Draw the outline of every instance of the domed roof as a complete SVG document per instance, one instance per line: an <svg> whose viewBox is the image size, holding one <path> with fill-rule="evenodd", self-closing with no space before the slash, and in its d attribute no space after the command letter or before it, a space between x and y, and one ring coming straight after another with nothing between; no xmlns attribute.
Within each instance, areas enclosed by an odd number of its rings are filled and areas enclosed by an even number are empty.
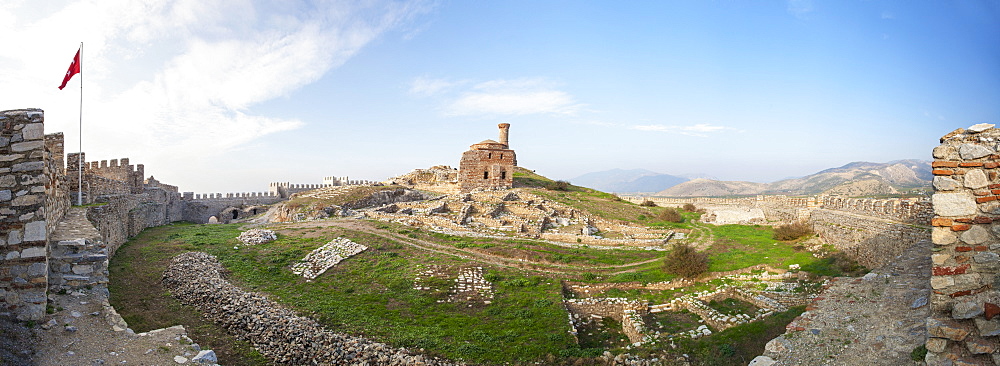
<svg viewBox="0 0 1000 366"><path fill-rule="evenodd" d="M508 146L499 142L492 140L488 139L470 146L470 149L474 150L497 149L507 149Z"/></svg>

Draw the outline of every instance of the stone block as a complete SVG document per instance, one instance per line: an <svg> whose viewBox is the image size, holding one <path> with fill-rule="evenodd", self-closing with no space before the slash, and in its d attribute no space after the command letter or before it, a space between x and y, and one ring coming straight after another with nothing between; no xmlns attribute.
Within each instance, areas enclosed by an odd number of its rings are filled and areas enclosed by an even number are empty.
<svg viewBox="0 0 1000 366"><path fill-rule="evenodd" d="M931 279L931 287L937 290L944 289L953 286L955 283L954 279L950 276L933 276Z"/></svg>
<svg viewBox="0 0 1000 366"><path fill-rule="evenodd" d="M980 133L994 127L995 126L994 124L984 123L979 123L968 128L968 131L972 133Z"/></svg>
<svg viewBox="0 0 1000 366"><path fill-rule="evenodd" d="M961 158L965 160L969 160L981 158L995 153L994 150L982 145L966 143L959 146L958 151Z"/></svg>
<svg viewBox="0 0 1000 366"><path fill-rule="evenodd" d="M984 243L990 240L991 236L988 230L981 225L973 225L970 229L966 231L961 234L960 239L965 243L975 245Z"/></svg>
<svg viewBox="0 0 1000 366"><path fill-rule="evenodd" d="M947 324L939 320L930 317L927 321L927 329L929 337L944 338L956 341L962 341L969 335L969 331L957 326L951 324Z"/></svg>
<svg viewBox="0 0 1000 366"><path fill-rule="evenodd" d="M12 230L8 232L7 243L11 245L16 245L21 243L22 241L22 234L20 230Z"/></svg>
<svg viewBox="0 0 1000 366"><path fill-rule="evenodd" d="M34 141L19 142L11 145L11 150L14 152L22 152L26 151L39 149L43 148L44 141L36 140Z"/></svg>
<svg viewBox="0 0 1000 366"><path fill-rule="evenodd" d="M952 255L944 254L932 254L931 258L934 265L941 265L946 263L949 258L950 260L951 256Z"/></svg>
<svg viewBox="0 0 1000 366"><path fill-rule="evenodd" d="M44 169L44 161L33 161L31 162L27 162L16 164L12 166L12 172L35 171Z"/></svg>
<svg viewBox="0 0 1000 366"><path fill-rule="evenodd" d="M41 203L43 198L39 195L24 195L14 198L11 202L11 206L27 206Z"/></svg>
<svg viewBox="0 0 1000 366"><path fill-rule="evenodd" d="M45 276L48 270L48 266L44 263L32 263L28 268L27 274L32 277Z"/></svg>
<svg viewBox="0 0 1000 366"><path fill-rule="evenodd" d="M72 272L75 274L80 275L84 275L89 274L94 272L94 266L92 265L74 265L72 268Z"/></svg>
<svg viewBox="0 0 1000 366"><path fill-rule="evenodd" d="M1000 262L1000 257L997 253L989 252L981 252L973 256L974 262L980 264L991 264L995 263Z"/></svg>
<svg viewBox="0 0 1000 366"><path fill-rule="evenodd" d="M932 230L932 243L939 245L946 245L955 243L958 239L958 236L948 227L934 227Z"/></svg>
<svg viewBox="0 0 1000 366"><path fill-rule="evenodd" d="M21 132L24 140L38 140L44 138L44 128L42 123L34 123L25 125Z"/></svg>
<svg viewBox="0 0 1000 366"><path fill-rule="evenodd" d="M938 353L943 352L947 346L948 340L943 338L933 338L928 338L925 346L927 350L931 352Z"/></svg>
<svg viewBox="0 0 1000 366"><path fill-rule="evenodd" d="M1000 323L996 320L987 320L980 318L976 318L975 323L978 330L980 336L984 337L988 337L1000 335Z"/></svg>
<svg viewBox="0 0 1000 366"><path fill-rule="evenodd" d="M952 309L952 318L957 319L970 319L982 314L983 314L983 307L979 303L972 301L960 301L955 303Z"/></svg>
<svg viewBox="0 0 1000 366"><path fill-rule="evenodd" d="M937 159L955 159L959 158L958 152L954 147L946 145L939 145L932 150L932 156Z"/></svg>
<svg viewBox="0 0 1000 366"><path fill-rule="evenodd" d="M976 337L965 340L965 344L970 353L975 354L986 354L993 353L996 349L992 343Z"/></svg>
<svg viewBox="0 0 1000 366"><path fill-rule="evenodd" d="M42 257L46 256L46 251L44 246L40 246L36 247L31 247L22 249L21 254L21 258L25 258Z"/></svg>
<svg viewBox="0 0 1000 366"><path fill-rule="evenodd" d="M943 176L935 176L933 180L933 185L936 191L951 191L956 189L962 186L962 184L955 180L951 178Z"/></svg>
<svg viewBox="0 0 1000 366"><path fill-rule="evenodd" d="M24 226L24 230L23 241L27 242L38 241L42 241L46 240L46 221L41 220L28 223Z"/></svg>
<svg viewBox="0 0 1000 366"><path fill-rule="evenodd" d="M977 207L973 196L967 192L960 192L958 193L935 193L932 197L932 202L934 210L937 215L949 217L952 216L965 216L977 214Z"/></svg>
<svg viewBox="0 0 1000 366"><path fill-rule="evenodd" d="M986 187L989 183L987 176L982 169L973 169L966 172L964 179L964 186L968 188L975 189Z"/></svg>

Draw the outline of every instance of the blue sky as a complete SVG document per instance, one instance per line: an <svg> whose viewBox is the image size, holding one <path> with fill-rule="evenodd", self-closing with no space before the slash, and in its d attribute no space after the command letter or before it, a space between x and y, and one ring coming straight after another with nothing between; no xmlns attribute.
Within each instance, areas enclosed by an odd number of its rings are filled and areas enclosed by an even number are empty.
<svg viewBox="0 0 1000 366"><path fill-rule="evenodd" d="M511 144L521 165L558 180L612 168L642 168L669 174L701 173L727 180L773 181L858 161L883 162L900 159L928 159L939 137L956 128L1000 121L1000 3L993 1L655 1L645 2L519 1L361 2L149 1L0 1L0 101L0 109L45 108L48 132L65 131L68 151L77 151L79 76L62 92L56 88L81 40L84 44L84 149L91 161L128 157L158 179L198 193L265 190L268 182L318 183L328 175L378 180L435 165L455 165L469 145L497 135L496 123L511 123Z"/></svg>

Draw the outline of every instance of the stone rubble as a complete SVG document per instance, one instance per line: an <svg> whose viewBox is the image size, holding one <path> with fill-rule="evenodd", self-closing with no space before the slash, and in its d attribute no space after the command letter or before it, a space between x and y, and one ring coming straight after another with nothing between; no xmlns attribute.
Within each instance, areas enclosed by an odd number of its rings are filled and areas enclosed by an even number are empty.
<svg viewBox="0 0 1000 366"><path fill-rule="evenodd" d="M254 228L243 232L238 236L238 240L246 245L255 245L267 243L277 239L275 232L271 230Z"/></svg>
<svg viewBox="0 0 1000 366"><path fill-rule="evenodd" d="M197 307L205 317L217 322L239 337L249 342L261 353L276 363L300 365L311 364L344 365L452 365L456 363L413 353L405 349L395 348L363 338L335 333L325 329L314 320L301 316L271 300L262 294L245 292L223 278L224 269L215 257L202 252L189 252L174 257L164 274L162 282L181 302Z"/></svg>
<svg viewBox="0 0 1000 366"><path fill-rule="evenodd" d="M300 275L310 280L314 279L342 261L350 257L360 253L369 248L360 244L355 243L346 238L341 237L331 241L307 254L301 261L292 265L291 269L293 273Z"/></svg>

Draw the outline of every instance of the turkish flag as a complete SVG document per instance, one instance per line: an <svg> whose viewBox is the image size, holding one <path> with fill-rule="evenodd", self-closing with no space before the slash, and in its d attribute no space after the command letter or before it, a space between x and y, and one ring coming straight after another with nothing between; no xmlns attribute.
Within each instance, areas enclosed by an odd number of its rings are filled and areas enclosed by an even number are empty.
<svg viewBox="0 0 1000 366"><path fill-rule="evenodd" d="M80 57L80 50L78 50L62 82L62 83L59 87L60 91L65 87L69 80L76 74L82 72L82 67Z"/></svg>

